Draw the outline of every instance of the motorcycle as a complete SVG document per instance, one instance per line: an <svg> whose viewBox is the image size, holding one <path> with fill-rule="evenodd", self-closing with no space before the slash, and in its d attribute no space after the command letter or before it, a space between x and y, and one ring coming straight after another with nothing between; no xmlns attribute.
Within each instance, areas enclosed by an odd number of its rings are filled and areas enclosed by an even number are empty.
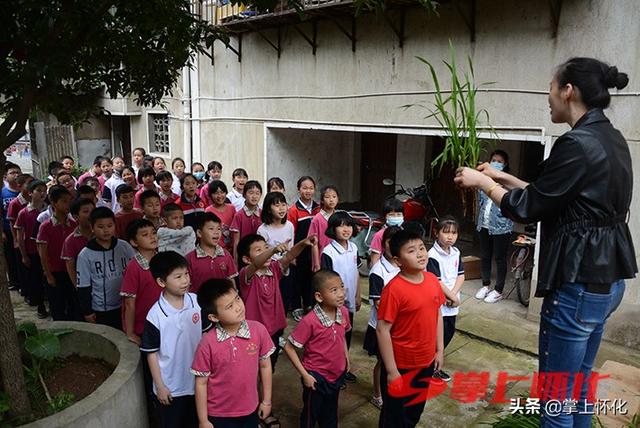
<svg viewBox="0 0 640 428"><path fill-rule="evenodd" d="M419 232L425 238L435 239L435 228L439 217L434 204L430 196L428 182L413 188L406 188L390 179L383 179L384 186L393 186L398 188L385 199L398 198L403 202L404 221L403 228L410 228ZM369 276L369 267L370 245L374 235L384 226L386 220L380 213L368 211L347 211L355 219L360 231L352 240L358 249L359 265L359 271L362 276Z"/></svg>

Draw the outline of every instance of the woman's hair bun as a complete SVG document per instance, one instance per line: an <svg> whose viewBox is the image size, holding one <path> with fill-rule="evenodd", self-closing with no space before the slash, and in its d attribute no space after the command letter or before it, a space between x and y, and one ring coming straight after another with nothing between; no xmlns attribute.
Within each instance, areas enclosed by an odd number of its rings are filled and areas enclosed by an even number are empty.
<svg viewBox="0 0 640 428"><path fill-rule="evenodd" d="M607 87L610 88L622 89L628 85L629 79L627 74L619 72L616 66L611 66L605 73L605 77L604 81Z"/></svg>

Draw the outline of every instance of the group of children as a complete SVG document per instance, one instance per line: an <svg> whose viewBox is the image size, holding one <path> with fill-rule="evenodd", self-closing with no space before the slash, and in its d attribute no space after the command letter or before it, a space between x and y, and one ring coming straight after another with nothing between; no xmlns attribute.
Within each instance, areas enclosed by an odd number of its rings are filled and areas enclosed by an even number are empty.
<svg viewBox="0 0 640 428"><path fill-rule="evenodd" d="M241 168L234 170L231 192L221 180L222 164L214 161L206 167L196 162L187 173L183 159L174 159L169 172L162 158L149 156L140 148L133 150L131 167L121 158L96 157L91 169L76 179L72 173L74 159L67 157L51 164L49 182L34 179L12 164L6 166L3 201L5 248L12 286L21 285L21 292L42 318L48 316L43 300L45 290L53 320L82 320L121 329L142 351L146 386L163 426L239 427L278 426L272 414L272 378L281 348L299 373L304 387L300 426L336 427L339 391L357 378L350 370L349 351L355 312L360 310L362 300L358 270L358 250L351 241L359 227L347 212L338 210L339 192L335 186L322 187L320 204L314 200L316 181L306 175L297 181L299 198L290 207L284 194L284 182L276 176L268 181L264 198L262 185ZM386 386L407 373L419 371L417 379L431 377L449 380L442 369L444 348L452 338L464 273L459 251L454 247L459 225L450 217L438 223L438 239L428 253L421 235L409 227L402 228L402 202L392 199L384 204L387 225L373 237L369 298L372 306L363 348L376 359L372 403L381 408L380 426L414 426L425 404L405 405L412 399L388 395ZM298 323L287 339L283 338L289 311ZM426 386L425 382L415 381L415 391ZM302 360L296 350L303 349Z"/></svg>

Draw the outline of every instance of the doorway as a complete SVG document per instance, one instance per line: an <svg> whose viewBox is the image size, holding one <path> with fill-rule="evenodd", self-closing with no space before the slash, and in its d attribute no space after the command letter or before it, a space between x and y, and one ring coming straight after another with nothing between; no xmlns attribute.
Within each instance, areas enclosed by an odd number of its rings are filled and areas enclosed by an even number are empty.
<svg viewBox="0 0 640 428"><path fill-rule="evenodd" d="M389 187L383 184L383 179L388 178L395 180L396 172L397 134L370 133L361 133L361 201L362 209L373 211L381 212L385 197L389 192Z"/></svg>

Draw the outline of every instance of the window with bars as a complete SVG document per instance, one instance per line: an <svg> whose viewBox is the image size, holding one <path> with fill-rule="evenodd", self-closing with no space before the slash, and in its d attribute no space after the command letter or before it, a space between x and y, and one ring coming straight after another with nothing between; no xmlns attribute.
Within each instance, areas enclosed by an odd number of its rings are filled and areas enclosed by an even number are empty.
<svg viewBox="0 0 640 428"><path fill-rule="evenodd" d="M150 151L158 153L170 153L169 132L169 121L168 114L149 114L149 135L150 141L149 143Z"/></svg>

